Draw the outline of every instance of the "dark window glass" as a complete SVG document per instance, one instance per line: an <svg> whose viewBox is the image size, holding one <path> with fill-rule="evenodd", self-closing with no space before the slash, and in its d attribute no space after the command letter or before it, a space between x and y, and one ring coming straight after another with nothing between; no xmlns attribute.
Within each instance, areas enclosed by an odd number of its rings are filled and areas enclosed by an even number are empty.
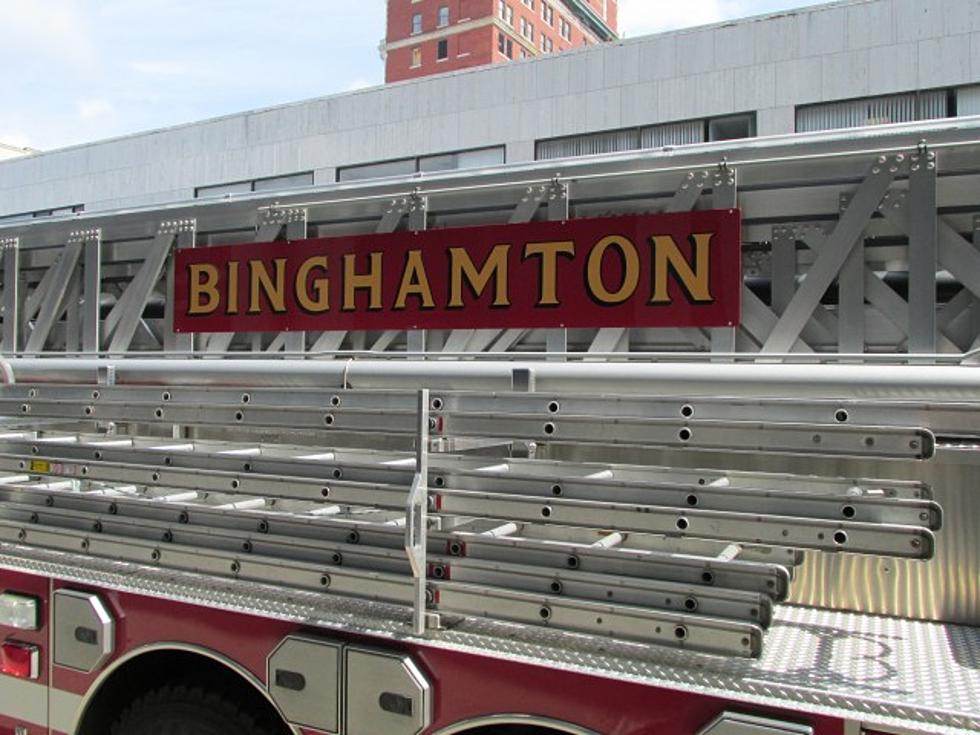
<svg viewBox="0 0 980 735"><path fill-rule="evenodd" d="M708 123L708 140L713 141L728 140L755 137L755 122L754 115L747 115L738 115L712 119Z"/></svg>
<svg viewBox="0 0 980 735"><path fill-rule="evenodd" d="M437 54L437 59L442 60L448 58L448 40L444 39L438 41Z"/></svg>

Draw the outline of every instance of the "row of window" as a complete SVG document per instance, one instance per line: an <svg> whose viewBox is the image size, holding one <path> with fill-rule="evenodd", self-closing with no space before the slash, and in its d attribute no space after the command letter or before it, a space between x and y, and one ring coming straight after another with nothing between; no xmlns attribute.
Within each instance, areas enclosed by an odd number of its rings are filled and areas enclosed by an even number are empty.
<svg viewBox="0 0 980 735"><path fill-rule="evenodd" d="M437 16L437 28L443 28L449 25L449 7L445 5L438 7ZM412 14L411 25L411 34L415 35L423 33L423 18L421 13Z"/></svg>
<svg viewBox="0 0 980 735"><path fill-rule="evenodd" d="M255 192L274 191L304 187L313 185L314 178L312 170L293 174L255 179L201 187L195 189L195 198L208 198Z"/></svg>
<svg viewBox="0 0 980 735"><path fill-rule="evenodd" d="M71 214L83 212L85 208L83 204L62 207L13 214L0 217L0 223L11 223L27 221L34 219L57 216L63 216Z"/></svg>
<svg viewBox="0 0 980 735"><path fill-rule="evenodd" d="M347 182L413 174L421 172L429 173L476 168L502 164L506 161L504 145L423 156L398 159L344 167L337 169L336 182ZM289 175L200 187L195 190L195 198L218 197L262 191L281 190L313 186L313 172L302 172Z"/></svg>
<svg viewBox="0 0 980 735"><path fill-rule="evenodd" d="M498 14L501 20L512 27L514 26L514 8L504 0L498 0ZM553 6L542 0L541 4L541 19L550 27L555 28L555 15ZM572 23L559 14L559 35L567 41L572 42ZM521 16L521 33L533 43L534 26L531 22ZM534 11L536 4L535 0L520 0L524 5ZM525 34L525 24L531 29L529 35Z"/></svg>
<svg viewBox="0 0 980 735"><path fill-rule="evenodd" d="M809 132L938 119L957 116L958 98L970 96L968 89L953 90L949 89L940 89L837 102L825 103L796 107L795 132Z"/></svg>
<svg viewBox="0 0 980 735"><path fill-rule="evenodd" d="M535 159L542 160L654 148L751 137L755 135L756 125L754 112L721 117L678 122L608 131L597 133L541 140L536 142Z"/></svg>
<svg viewBox="0 0 980 735"><path fill-rule="evenodd" d="M506 161L504 145L425 156L399 159L339 168L337 174L337 181L345 182L411 174L421 172L428 173L475 168L502 164Z"/></svg>
<svg viewBox="0 0 980 735"><path fill-rule="evenodd" d="M980 85L969 87L922 91L860 99L798 106L796 110L795 131L801 133L939 119L961 115L980 114ZM756 119L755 112L704 119L700 119L556 138L537 141L535 157L540 160L695 144L704 142L740 139L756 136Z"/></svg>
<svg viewBox="0 0 980 735"><path fill-rule="evenodd" d="M442 61L447 59L449 55L448 46L448 39L439 39L436 43L436 61ZM421 66L423 61L422 46L412 48L411 55L411 61L410 68L416 68Z"/></svg>

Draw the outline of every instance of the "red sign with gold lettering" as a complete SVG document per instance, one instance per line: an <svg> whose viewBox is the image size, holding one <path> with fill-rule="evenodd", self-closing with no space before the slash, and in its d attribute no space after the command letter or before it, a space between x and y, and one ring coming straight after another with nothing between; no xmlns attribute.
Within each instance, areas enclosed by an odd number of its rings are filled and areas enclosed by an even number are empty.
<svg viewBox="0 0 980 735"><path fill-rule="evenodd" d="M607 217L512 225L498 225L185 249L176 252L175 329L180 332L598 327L696 327L733 326L739 323L741 286L740 217L737 209L669 214Z"/></svg>

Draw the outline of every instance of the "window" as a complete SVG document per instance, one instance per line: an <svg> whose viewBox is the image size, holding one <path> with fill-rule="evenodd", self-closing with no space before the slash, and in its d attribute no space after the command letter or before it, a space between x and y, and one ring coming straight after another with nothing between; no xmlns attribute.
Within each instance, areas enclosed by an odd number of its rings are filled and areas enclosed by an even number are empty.
<svg viewBox="0 0 980 735"><path fill-rule="evenodd" d="M449 10L448 6L440 6L438 12L438 27L446 27L449 23Z"/></svg>
<svg viewBox="0 0 980 735"><path fill-rule="evenodd" d="M421 66L422 60L421 49L420 47L416 47L412 49L412 53L411 68L415 68Z"/></svg>
<svg viewBox="0 0 980 735"><path fill-rule="evenodd" d="M703 119L683 122L662 124L642 128L640 132L640 148L660 148L699 143L703 142L705 138L704 123Z"/></svg>
<svg viewBox="0 0 980 735"><path fill-rule="evenodd" d="M411 158L346 167L338 169L337 180L341 182L354 181L387 177L409 175L419 172L428 173L466 169L503 164L505 160L505 148L500 146Z"/></svg>
<svg viewBox="0 0 980 735"><path fill-rule="evenodd" d="M945 90L934 90L902 94L798 107L796 111L796 132L808 132L945 118L952 113L949 91Z"/></svg>
<svg viewBox="0 0 980 735"><path fill-rule="evenodd" d="M422 31L422 15L419 13L417 13L412 16L412 27L411 34L420 34Z"/></svg>
<svg viewBox="0 0 980 735"><path fill-rule="evenodd" d="M719 141L747 138L755 136L755 114L745 114L713 119L708 122L708 141Z"/></svg>
<svg viewBox="0 0 980 735"><path fill-rule="evenodd" d="M513 58L513 44L512 39L506 37L504 33L498 33L498 50L500 53L505 55L509 58Z"/></svg>
<svg viewBox="0 0 980 735"><path fill-rule="evenodd" d="M542 1L541 6L541 17L545 23L552 27L554 26L554 9L547 3Z"/></svg>
<svg viewBox="0 0 980 735"><path fill-rule="evenodd" d="M572 28L570 23L566 19L562 17L559 21L559 32L562 38L570 42L572 39Z"/></svg>
<svg viewBox="0 0 980 735"><path fill-rule="evenodd" d="M300 173L252 180L253 191L279 191L294 188L300 188L313 185L313 171Z"/></svg>
<svg viewBox="0 0 980 735"><path fill-rule="evenodd" d="M203 198L220 197L264 191L277 191L312 186L314 182L312 171L297 173L215 185L203 186L195 189L195 198Z"/></svg>
<svg viewBox="0 0 980 735"><path fill-rule="evenodd" d="M0 223L12 223L25 221L38 218L66 216L71 214L84 212L85 208L83 204L68 206L44 210L6 215L0 217Z"/></svg>
<svg viewBox="0 0 980 735"><path fill-rule="evenodd" d="M534 24L522 17L521 18L521 35L528 40L533 43L535 36L535 31Z"/></svg>
<svg viewBox="0 0 980 735"><path fill-rule="evenodd" d="M535 6L535 0L522 0L522 3L526 6L533 10Z"/></svg>
<svg viewBox="0 0 980 735"><path fill-rule="evenodd" d="M639 148L639 132L635 129L597 133L543 141L539 141L536 146L536 159L540 160L608 153L633 150Z"/></svg>
<svg viewBox="0 0 980 735"><path fill-rule="evenodd" d="M513 8L502 0L499 1L499 14L501 19L510 26L513 26Z"/></svg>
<svg viewBox="0 0 980 735"><path fill-rule="evenodd" d="M504 148L501 146L444 154L421 157L418 162L418 170L422 172L432 172L467 169L504 164Z"/></svg>
<svg viewBox="0 0 980 735"><path fill-rule="evenodd" d="M547 53L551 53L553 50L553 43L552 39L543 33L542 33L540 37L541 48L542 52Z"/></svg>
<svg viewBox="0 0 980 735"><path fill-rule="evenodd" d="M448 58L448 39L442 39L438 41L437 48L437 61L441 61Z"/></svg>
<svg viewBox="0 0 980 735"><path fill-rule="evenodd" d="M340 168L337 175L339 182L353 181L389 177L414 173L416 169L416 159L402 159L398 160Z"/></svg>
<svg viewBox="0 0 980 735"><path fill-rule="evenodd" d="M980 114L980 86L961 87L956 92L956 108L955 112L956 116L964 116Z"/></svg>
<svg viewBox="0 0 980 735"><path fill-rule="evenodd" d="M536 160L604 154L642 149L663 148L755 136L755 113L749 113L723 117L665 123L654 125L536 141Z"/></svg>

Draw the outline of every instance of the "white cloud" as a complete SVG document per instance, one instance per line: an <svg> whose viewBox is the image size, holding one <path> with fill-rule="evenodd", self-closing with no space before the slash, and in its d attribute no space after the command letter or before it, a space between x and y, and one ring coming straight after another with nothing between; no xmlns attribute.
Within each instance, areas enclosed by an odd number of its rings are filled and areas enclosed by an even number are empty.
<svg viewBox="0 0 980 735"><path fill-rule="evenodd" d="M348 83L344 90L349 92L376 86L377 82L373 82L362 78L356 78Z"/></svg>
<svg viewBox="0 0 980 735"><path fill-rule="evenodd" d="M76 65L91 65L97 56L95 45L92 41L89 23L77 0L4 0L2 8L2 23L0 27L0 41L8 50L15 49L28 52L36 63L37 56L67 60Z"/></svg>
<svg viewBox="0 0 980 735"><path fill-rule="evenodd" d="M631 37L675 29L719 22L725 18L721 2L716 0L633 0L620 0L619 9L619 26L623 35Z"/></svg>
<svg viewBox="0 0 980 735"><path fill-rule="evenodd" d="M135 71L142 74L165 76L178 76L187 74L192 72L190 65L185 62L174 60L141 60L132 62L130 66Z"/></svg>
<svg viewBox="0 0 980 735"><path fill-rule="evenodd" d="M79 101L78 106L78 113L81 119L88 120L105 116L113 112L113 105L105 99L87 99Z"/></svg>

